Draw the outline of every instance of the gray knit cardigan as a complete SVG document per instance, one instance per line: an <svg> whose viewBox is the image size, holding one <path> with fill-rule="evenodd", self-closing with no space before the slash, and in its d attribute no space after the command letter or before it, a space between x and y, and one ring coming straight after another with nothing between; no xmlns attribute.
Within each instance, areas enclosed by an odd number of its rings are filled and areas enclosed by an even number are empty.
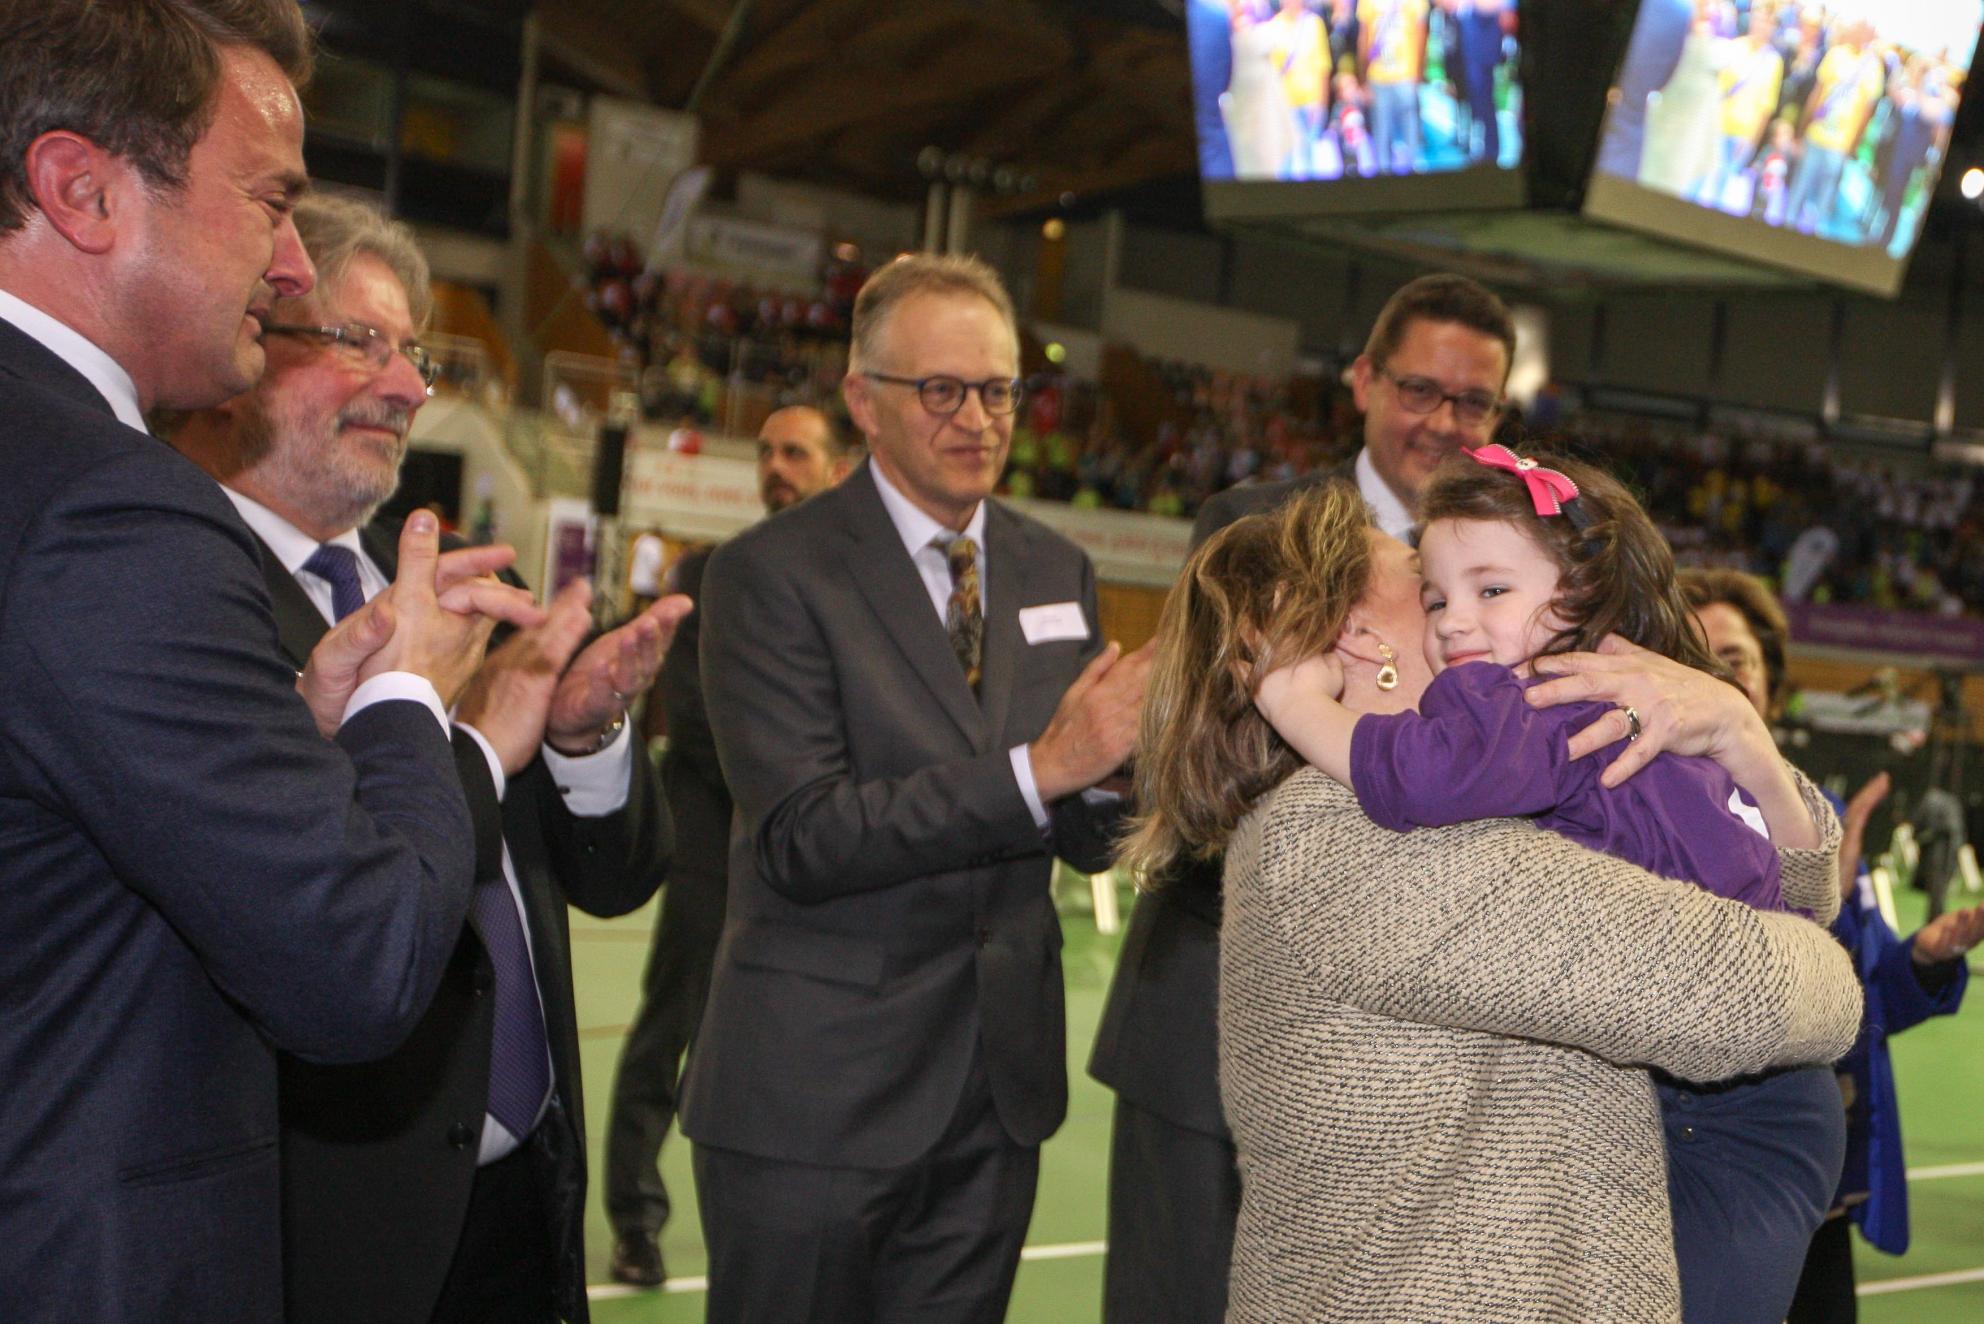
<svg viewBox="0 0 1984 1324"><path fill-rule="evenodd" d="M1794 915L1761 913L1593 852L1525 821L1491 820L1398 835L1371 824L1348 789L1307 768L1273 791L1239 828L1226 853L1219 1024L1221 1088L1244 1180L1227 1317L1230 1323L1672 1322L1681 1320L1657 1107L1646 1065L1704 1082L1778 1065L1827 1062L1847 1051L1860 1023L1861 993L1846 954L1821 926ZM1820 849L1781 851L1785 902L1828 919L1838 910L1838 820L1804 778L1799 785L1824 838Z"/></svg>

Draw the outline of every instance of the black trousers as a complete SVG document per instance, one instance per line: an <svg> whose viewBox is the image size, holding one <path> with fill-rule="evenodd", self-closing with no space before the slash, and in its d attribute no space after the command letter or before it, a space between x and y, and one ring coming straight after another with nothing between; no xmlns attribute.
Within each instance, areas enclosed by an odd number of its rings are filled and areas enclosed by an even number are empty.
<svg viewBox="0 0 1984 1324"><path fill-rule="evenodd" d="M434 1324L556 1324L554 1269L548 1211L529 1144L477 1171L461 1235L432 1318Z"/></svg>
<svg viewBox="0 0 1984 1324"><path fill-rule="evenodd" d="M1217 1324L1225 1318L1230 1264L1241 1187L1231 1140L1173 1124L1119 1097L1114 1114L1108 1192L1108 1241L1102 1314L1103 1324Z"/></svg>
<svg viewBox="0 0 1984 1324"><path fill-rule="evenodd" d="M1787 1319L1787 1324L1855 1324L1858 1318L1855 1273L1852 1254L1851 1219L1842 1214L1826 1220L1814 1235Z"/></svg>
<svg viewBox="0 0 1984 1324"><path fill-rule="evenodd" d="M663 892L643 981L643 997L621 1052L613 1084L604 1155L604 1205L615 1234L658 1234L670 1214L670 1201L658 1167L659 1153L674 1119L683 1058L701 1018L726 911L727 845L733 804L722 783L673 752L662 763L663 786L676 826L676 850Z"/></svg>
<svg viewBox="0 0 1984 1324"><path fill-rule="evenodd" d="M929 1154L902 1168L880 1170L816 1166L771 1160L700 1144L693 1151L700 1206L710 1259L706 1324L999 1324L1003 1320L1034 1200L1039 1149L1015 1145L999 1122L981 1071L974 1069L955 1120Z"/></svg>

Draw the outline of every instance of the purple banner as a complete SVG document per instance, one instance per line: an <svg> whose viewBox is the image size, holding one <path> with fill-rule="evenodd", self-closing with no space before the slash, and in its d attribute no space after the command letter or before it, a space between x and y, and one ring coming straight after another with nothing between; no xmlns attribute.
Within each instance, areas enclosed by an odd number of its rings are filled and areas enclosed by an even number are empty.
<svg viewBox="0 0 1984 1324"><path fill-rule="evenodd" d="M1984 662L1984 619L1964 616L1949 617L1860 606L1790 602L1785 604L1793 640L1798 643L1885 653L1915 658L1930 656Z"/></svg>

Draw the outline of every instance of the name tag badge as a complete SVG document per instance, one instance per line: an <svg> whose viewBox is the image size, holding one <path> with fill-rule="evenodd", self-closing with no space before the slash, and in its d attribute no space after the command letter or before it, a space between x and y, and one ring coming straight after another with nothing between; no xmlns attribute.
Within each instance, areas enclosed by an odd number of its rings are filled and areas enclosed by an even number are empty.
<svg viewBox="0 0 1984 1324"><path fill-rule="evenodd" d="M1078 602L1070 601L1022 608L1019 614L1019 622L1028 645L1067 640L1087 640L1090 636L1090 630Z"/></svg>

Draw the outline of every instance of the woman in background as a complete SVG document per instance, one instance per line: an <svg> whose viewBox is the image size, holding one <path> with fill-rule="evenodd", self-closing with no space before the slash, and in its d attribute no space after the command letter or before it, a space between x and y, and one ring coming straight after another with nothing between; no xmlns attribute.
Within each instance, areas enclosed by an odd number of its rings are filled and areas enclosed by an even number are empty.
<svg viewBox="0 0 1984 1324"><path fill-rule="evenodd" d="M1956 1012L1967 987L1966 951L1984 937L1984 908L1946 913L1906 940L1898 937L1882 917L1861 855L1866 822L1890 786L1885 771L1865 785L1843 809L1844 834L1838 863L1843 904L1831 932L1851 955L1865 992L1864 1026L1852 1049L1835 1065L1848 1124L1847 1159L1831 1213L1812 1241L1787 1324L1849 1324L1858 1318L1848 1221L1876 1248L1899 1256L1908 1246L1907 1193L1896 1089L1886 1039L1933 1016ZM1729 667L1757 712L1768 721L1779 712L1786 687L1787 621L1766 584L1740 571L1690 569L1679 573L1682 592L1697 614L1711 651Z"/></svg>

